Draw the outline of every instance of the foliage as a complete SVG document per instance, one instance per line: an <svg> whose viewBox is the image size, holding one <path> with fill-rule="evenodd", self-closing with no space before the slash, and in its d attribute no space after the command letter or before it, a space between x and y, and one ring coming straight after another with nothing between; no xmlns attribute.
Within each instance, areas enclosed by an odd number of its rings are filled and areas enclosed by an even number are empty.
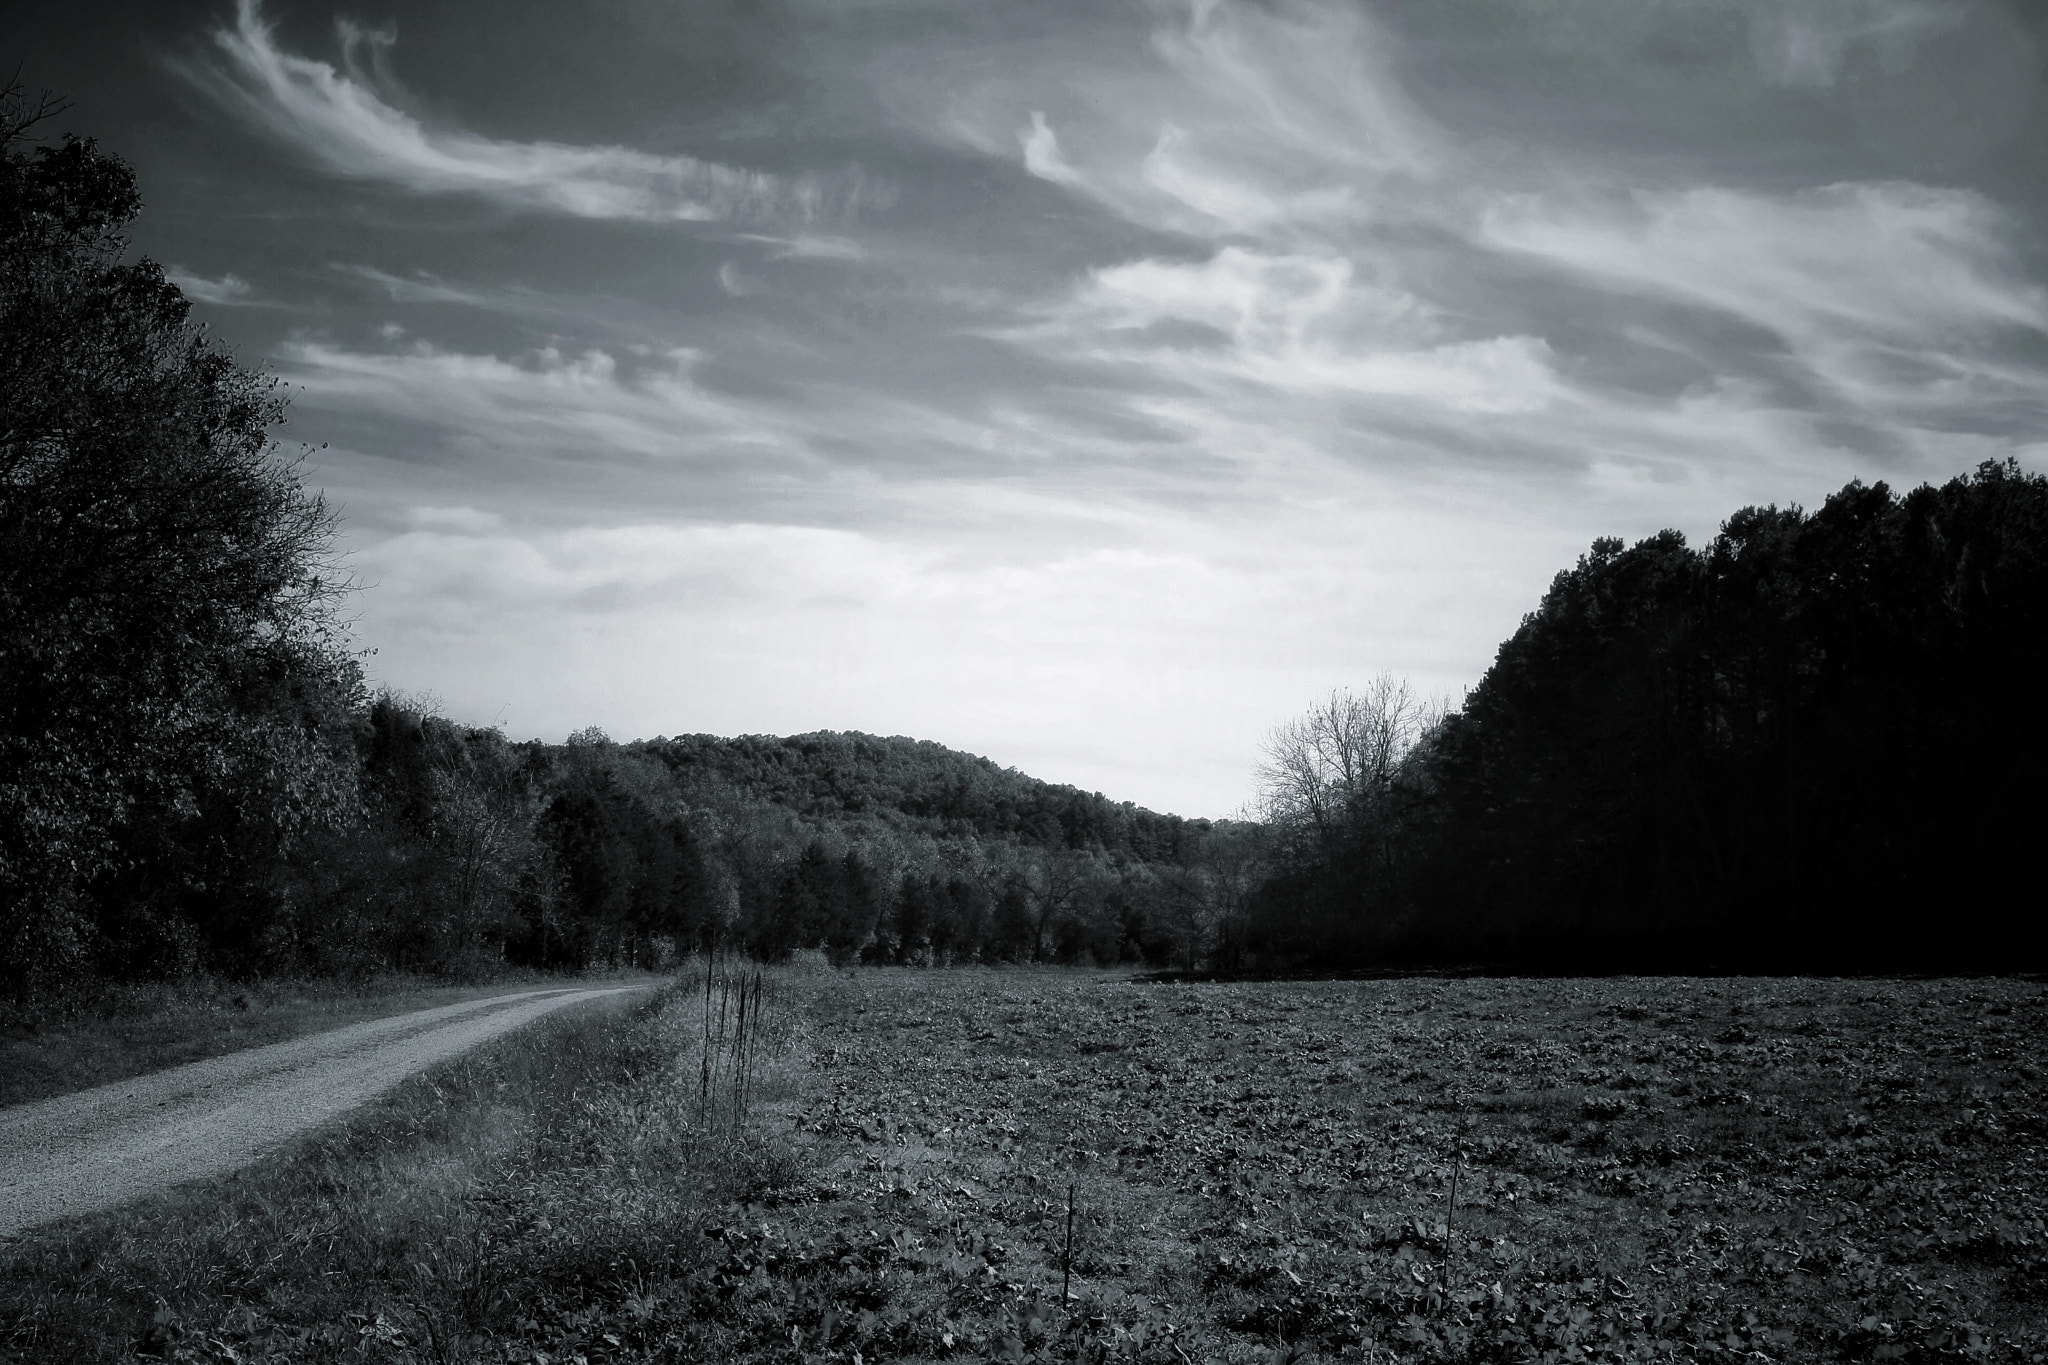
<svg viewBox="0 0 2048 1365"><path fill-rule="evenodd" d="M1191 967L1216 953L1252 882L1253 857L1244 825L1185 827L1169 844L1181 861L1147 861L1100 846L1079 849L975 832L891 805L904 791L849 758L872 744L866 736L805 737L808 780L839 793L830 803L803 798L782 775L740 767L713 776L674 761L673 740L619 745L592 730L562 745L513 744L495 730L466 728L389 694L374 701L356 727L356 803L362 818L306 838L286 864L275 939L281 963L312 971L419 970L466 978L512 966L581 970L596 965L663 967L688 952L738 949L770 962L815 949L833 961L933 965L979 961L1144 962ZM928 743L910 750L927 768L983 769L984 762ZM1162 817L1126 810L1126 828ZM1004 779L1020 790L1045 786L1011 774ZM741 750L759 752L769 742L750 738Z"/></svg>
<svg viewBox="0 0 2048 1365"><path fill-rule="evenodd" d="M1343 841L1346 831L1377 820L1390 797L1402 761L1433 722L1428 707L1415 697L1407 683L1383 672L1361 694L1338 688L1304 715L1279 725L1268 737L1257 773L1266 820L1312 852L1327 851Z"/></svg>
<svg viewBox="0 0 2048 1365"><path fill-rule="evenodd" d="M1604 539L1557 579L1472 692L1409 753L1388 799L1354 812L1335 845L1289 854L1261 892L1253 940L1269 962L1461 959L1793 967L2015 965L2007 889L2031 881L2031 835L2045 813L2048 717L2018 699L2048 663L2048 480L2008 463L1904 495L1854 482L1814 511L1754 507L1735 514L1704 550L1667 531L1630 547Z"/></svg>
<svg viewBox="0 0 2048 1365"><path fill-rule="evenodd" d="M0 953L13 991L93 962L116 971L194 955L192 906L231 900L208 923L233 937L284 846L346 811L346 729L358 676L333 610L339 585L327 560L329 513L274 453L267 432L282 416L273 382L241 366L188 321L188 304L150 260L127 261L123 230L140 207L132 171L87 140L30 147L28 132L48 110L11 85L0 97L0 884Z"/></svg>
<svg viewBox="0 0 2048 1365"><path fill-rule="evenodd" d="M1171 862L1186 857L1212 822L1159 814L1067 786L1046 783L933 742L853 733L825 732L791 737L695 735L649 741L639 748L664 762L691 791L740 790L808 817L876 816L899 829L1052 849L1094 850L1144 861Z"/></svg>

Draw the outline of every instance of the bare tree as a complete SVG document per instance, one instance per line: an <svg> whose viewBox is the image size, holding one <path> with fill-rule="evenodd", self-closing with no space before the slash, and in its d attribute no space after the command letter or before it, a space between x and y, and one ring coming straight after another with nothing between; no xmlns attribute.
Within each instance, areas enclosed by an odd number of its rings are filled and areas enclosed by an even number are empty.
<svg viewBox="0 0 2048 1365"><path fill-rule="evenodd" d="M1400 763L1432 721L1432 708L1416 696L1407 682L1383 671L1359 692L1338 688L1298 717L1276 727L1268 736L1257 772L1264 818L1276 826L1305 835L1327 847L1358 819L1377 810L1388 795Z"/></svg>
<svg viewBox="0 0 2048 1365"><path fill-rule="evenodd" d="M0 146L11 146L16 140L26 140L26 133L37 124L70 111L71 101L46 90L32 97L20 80L20 69L18 65L15 72L0 88Z"/></svg>

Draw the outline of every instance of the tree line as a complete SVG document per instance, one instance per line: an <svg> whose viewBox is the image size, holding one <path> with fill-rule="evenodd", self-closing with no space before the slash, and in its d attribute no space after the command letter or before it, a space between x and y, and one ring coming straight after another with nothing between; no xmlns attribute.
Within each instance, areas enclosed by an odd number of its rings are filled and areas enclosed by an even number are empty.
<svg viewBox="0 0 2048 1365"><path fill-rule="evenodd" d="M773 961L800 950L824 951L834 962L921 965L1009 962L1196 964L1223 918L1239 913L1251 885L1250 830L1109 807L1169 827L1171 856L1143 858L1088 831L1025 820L1037 834L1012 830L1016 810L1105 809L1099 798L1053 786L934 744L850 734L613 742L592 728L559 745L509 742L499 731L465 727L388 696L369 705L361 741L364 817L314 832L289 860L289 893L272 914L314 928L293 940L287 962L334 969L358 960L436 970L485 970L499 962L545 967L620 961L659 968L687 951L732 949ZM987 787L990 830L898 805L900 790L848 760L854 754L893 755L898 776L950 788L976 777ZM832 788L830 800L797 803L784 783L759 779L762 763L780 775L805 770Z"/></svg>
<svg viewBox="0 0 2048 1365"><path fill-rule="evenodd" d="M1273 736L1263 780L1276 835L1274 868L1253 896L1247 949L1267 967L1484 960L1565 967L1920 969L2040 965L2032 895L2048 787L2048 720L2032 695L2048 649L2048 481L2008 461L1908 493L1852 481L1817 509L1750 507L1730 517L1709 545L1696 549L1671 530L1630 545L1604 538L1553 584L1459 707L1429 714L1392 678L1363 693L1343 693Z"/></svg>

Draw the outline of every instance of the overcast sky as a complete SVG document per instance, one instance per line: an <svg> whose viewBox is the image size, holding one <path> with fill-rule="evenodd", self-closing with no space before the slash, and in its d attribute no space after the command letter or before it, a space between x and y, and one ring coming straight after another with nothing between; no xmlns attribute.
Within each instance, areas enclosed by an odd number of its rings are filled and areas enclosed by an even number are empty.
<svg viewBox="0 0 2048 1365"><path fill-rule="evenodd" d="M1421 0L1270 4L1017 0L447 0L6 5L0 64L75 101L53 129L95 136L138 168L147 206L135 234L240 356L291 383L287 444L320 444L305 470L342 510L373 679L519 737L856 730L931 738L1043 777L1187 815L1228 815L1245 801L1261 735L1329 689L1390 670L1453 699L1592 538L1681 528L1697 543L1746 503L1814 504L1849 479L1937 482L2006 455L2048 469L2047 8L1978 0Z"/></svg>

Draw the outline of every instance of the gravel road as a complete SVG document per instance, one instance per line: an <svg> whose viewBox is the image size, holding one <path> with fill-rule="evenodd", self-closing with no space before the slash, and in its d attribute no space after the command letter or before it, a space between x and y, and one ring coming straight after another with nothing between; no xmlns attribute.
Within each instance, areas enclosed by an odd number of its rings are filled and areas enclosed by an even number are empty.
<svg viewBox="0 0 2048 1365"><path fill-rule="evenodd" d="M563 1006L644 987L517 992L409 1013L203 1061L0 1112L0 1239L52 1221L111 1207L174 1184L227 1174L443 1060Z"/></svg>

